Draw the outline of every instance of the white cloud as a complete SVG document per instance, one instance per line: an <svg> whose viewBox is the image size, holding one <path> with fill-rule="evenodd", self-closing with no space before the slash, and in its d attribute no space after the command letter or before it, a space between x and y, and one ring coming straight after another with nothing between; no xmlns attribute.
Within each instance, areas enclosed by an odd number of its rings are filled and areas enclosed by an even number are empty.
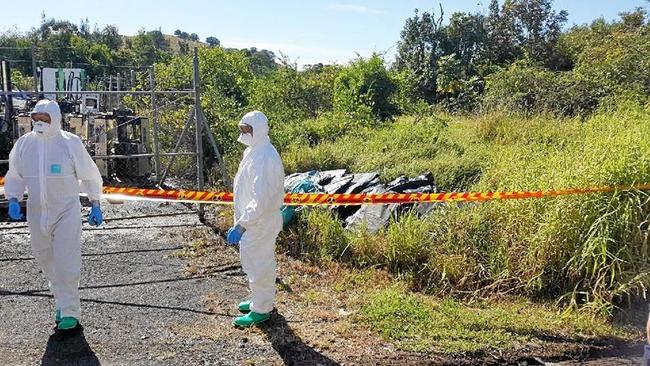
<svg viewBox="0 0 650 366"><path fill-rule="evenodd" d="M351 12L363 14L385 14L385 12L380 10L367 7L359 5L347 4L335 3L331 3L327 5L327 9L332 10L346 12Z"/></svg>

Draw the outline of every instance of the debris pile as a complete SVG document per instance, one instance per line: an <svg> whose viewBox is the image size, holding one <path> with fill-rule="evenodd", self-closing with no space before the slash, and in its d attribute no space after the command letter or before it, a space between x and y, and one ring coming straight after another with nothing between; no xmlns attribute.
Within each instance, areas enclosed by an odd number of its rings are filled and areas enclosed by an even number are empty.
<svg viewBox="0 0 650 366"><path fill-rule="evenodd" d="M378 173L347 174L347 170L341 169L340 170L318 171L291 174L285 178L285 191L289 193L312 193L349 194L366 193L370 194L391 193L434 193L438 191L431 172L414 178L402 176L386 184L381 184ZM387 225L392 218L396 219L405 212L414 210L418 215L423 216L429 215L440 204L432 203L423 203L419 204L401 204L354 206L336 206L330 207L344 223L346 228L351 229L364 224L370 232L376 232ZM296 212L307 208L287 206L282 209L285 225L289 224L295 217Z"/></svg>

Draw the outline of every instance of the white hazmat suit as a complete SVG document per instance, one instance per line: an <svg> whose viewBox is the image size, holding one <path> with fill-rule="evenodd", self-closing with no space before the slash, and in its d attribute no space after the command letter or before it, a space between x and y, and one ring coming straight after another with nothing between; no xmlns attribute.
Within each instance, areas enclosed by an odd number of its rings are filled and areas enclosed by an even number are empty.
<svg viewBox="0 0 650 366"><path fill-rule="evenodd" d="M61 313L61 317L72 317L78 319L80 315L79 281L81 265L81 210L79 196L80 192L86 193L91 201L99 201L102 190L102 178L96 165L89 155L80 139L73 134L61 130L61 113L57 102L42 99L36 105L33 112L49 113L51 121L50 126L43 133L31 132L19 138L14 145L9 158L9 170L5 178L5 198L22 200L26 187L28 192L27 211L27 219L31 235L31 243L33 254L49 282L49 287L54 296L56 307Z"/></svg>
<svg viewBox="0 0 650 366"><path fill-rule="evenodd" d="M269 129L267 117L261 112L255 111L247 114L242 118L240 125L250 125L253 129L253 134L242 134L238 140L248 146L243 155L234 183L234 196L235 226L239 225L246 229L240 241L240 253L243 272L247 274L252 295L250 309L254 313L268 313L273 310L276 292L276 274L275 242L283 224L280 210L283 204L284 190L284 170L280 156L270 141L268 134Z"/></svg>

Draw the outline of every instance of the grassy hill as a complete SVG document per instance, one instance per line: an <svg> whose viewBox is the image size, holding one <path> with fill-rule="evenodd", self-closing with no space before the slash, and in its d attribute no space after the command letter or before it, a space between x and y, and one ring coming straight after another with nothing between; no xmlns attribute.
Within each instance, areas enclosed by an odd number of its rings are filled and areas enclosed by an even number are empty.
<svg viewBox="0 0 650 366"><path fill-rule="evenodd" d="M169 44L170 50L176 54L180 53L181 44L187 44L190 50L196 47L200 48L201 47L208 47L208 44L200 41L184 40L173 35L164 35L165 39Z"/></svg>
<svg viewBox="0 0 650 366"><path fill-rule="evenodd" d="M166 41L169 45L169 50L174 54L181 54L181 45L186 44L189 50L191 50L196 47L200 48L201 47L208 47L207 43L199 41L185 40L180 38L173 35L169 35L165 34L164 37ZM136 36L123 36L124 40L132 39Z"/></svg>

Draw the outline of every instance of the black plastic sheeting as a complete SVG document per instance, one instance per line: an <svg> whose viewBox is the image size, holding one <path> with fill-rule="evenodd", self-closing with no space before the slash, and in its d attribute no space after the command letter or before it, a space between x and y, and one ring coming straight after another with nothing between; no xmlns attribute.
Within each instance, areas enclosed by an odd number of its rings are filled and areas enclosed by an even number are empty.
<svg viewBox="0 0 650 366"><path fill-rule="evenodd" d="M334 194L346 194L367 193L371 194L388 193L436 193L437 189L434 179L430 172L414 178L402 176L384 185L380 183L379 174L375 173L347 174L346 170L341 169L320 172L314 171L303 173L297 173L287 176L285 180L285 192L291 192L298 185L305 180L311 180L320 192ZM430 203L422 204L400 204L353 206L334 206L330 208L344 223L347 229L354 229L365 225L369 232L376 232L390 223L391 219L396 220L406 212L413 212L420 216L430 215L439 204Z"/></svg>

